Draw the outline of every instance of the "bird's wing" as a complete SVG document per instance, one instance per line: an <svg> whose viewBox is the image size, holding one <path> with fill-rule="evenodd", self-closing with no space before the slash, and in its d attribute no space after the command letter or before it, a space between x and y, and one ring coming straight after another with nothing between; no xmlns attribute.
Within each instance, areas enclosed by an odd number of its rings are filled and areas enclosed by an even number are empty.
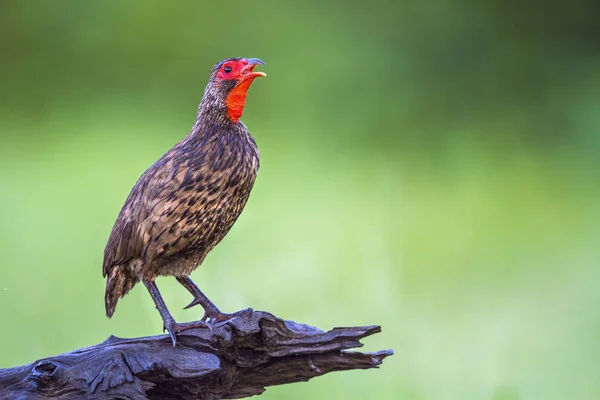
<svg viewBox="0 0 600 400"><path fill-rule="evenodd" d="M142 253L144 245L144 236L141 230L142 223L146 218L146 208L143 203L148 180L145 173L138 181L130 193L114 225L104 252L103 272L103 276L107 276L113 267L124 264L139 257Z"/></svg>
<svg viewBox="0 0 600 400"><path fill-rule="evenodd" d="M171 256L179 250L189 247L190 236L186 235L182 226L188 214L186 204L189 199L198 195L194 190L184 190L196 178L204 173L204 168L200 168L193 177L190 173L190 169L176 162L167 154L142 175L132 190L124 205L114 226L105 250L103 268L103 273L105 277L114 266L121 265L139 258L145 258L145 253L150 245L154 246L156 251L166 256ZM177 190L178 196L173 195Z"/></svg>

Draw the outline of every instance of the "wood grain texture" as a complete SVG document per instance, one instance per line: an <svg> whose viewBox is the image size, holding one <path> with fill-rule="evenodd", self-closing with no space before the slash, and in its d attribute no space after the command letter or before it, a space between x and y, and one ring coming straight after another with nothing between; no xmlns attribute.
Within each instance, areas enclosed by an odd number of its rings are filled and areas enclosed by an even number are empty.
<svg viewBox="0 0 600 400"><path fill-rule="evenodd" d="M191 330L180 334L177 347L173 347L168 335L126 339L112 336L100 344L42 360L24 366L0 370L0 399L124 399L131 400L154 399L232 399L243 398L262 393L267 386L304 381L334 371L377 368L385 357L393 354L393 350L385 350L374 353L362 353L347 350L362 346L360 339L381 331L379 326L337 328L324 332L314 327L278 318L272 314L248 309L229 321L217 324L212 329Z"/></svg>

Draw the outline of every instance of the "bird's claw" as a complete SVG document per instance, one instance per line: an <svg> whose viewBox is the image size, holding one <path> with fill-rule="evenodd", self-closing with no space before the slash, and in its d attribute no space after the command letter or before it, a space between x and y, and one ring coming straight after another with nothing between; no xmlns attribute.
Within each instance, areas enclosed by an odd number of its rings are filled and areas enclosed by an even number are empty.
<svg viewBox="0 0 600 400"><path fill-rule="evenodd" d="M201 321L203 321L207 326L212 327L213 324L228 321L232 319L237 316L240 312L230 313L222 313L218 309L206 311Z"/></svg>
<svg viewBox="0 0 600 400"><path fill-rule="evenodd" d="M169 320L171 321L164 321L163 324L163 332L168 331L168 333L172 341L173 347L175 347L177 342L176 332L174 328L177 324L174 320Z"/></svg>
<svg viewBox="0 0 600 400"><path fill-rule="evenodd" d="M174 347L176 346L177 340L176 334L187 330L194 329L199 329L204 328L209 326L205 322L199 321L182 323L178 323L173 320L169 321L165 321L163 325L163 333L165 329L168 333L172 341ZM212 331L211 327L208 328Z"/></svg>

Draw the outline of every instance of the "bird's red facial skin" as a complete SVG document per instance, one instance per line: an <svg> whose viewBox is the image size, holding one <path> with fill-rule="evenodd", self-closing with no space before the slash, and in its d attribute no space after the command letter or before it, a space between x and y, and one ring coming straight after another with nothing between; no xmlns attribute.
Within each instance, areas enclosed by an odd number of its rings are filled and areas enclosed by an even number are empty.
<svg viewBox="0 0 600 400"><path fill-rule="evenodd" d="M235 61L228 61L222 65L217 74L217 78L221 80L235 79L239 78L243 70L248 64L248 60L244 59L242 59Z"/></svg>
<svg viewBox="0 0 600 400"><path fill-rule="evenodd" d="M253 76L252 78L244 79L233 88L227 97L226 101L227 111L231 119L236 123L242 115L245 104L247 92L254 78Z"/></svg>
<svg viewBox="0 0 600 400"><path fill-rule="evenodd" d="M217 74L217 78L221 80L230 80L232 79L237 81L236 85L229 93L226 99L227 112L232 121L237 122L242 115L245 104L247 92L251 84L256 77L265 76L265 74L260 72L252 72L257 64L249 64L248 59L241 59L236 61L229 61L223 64Z"/></svg>

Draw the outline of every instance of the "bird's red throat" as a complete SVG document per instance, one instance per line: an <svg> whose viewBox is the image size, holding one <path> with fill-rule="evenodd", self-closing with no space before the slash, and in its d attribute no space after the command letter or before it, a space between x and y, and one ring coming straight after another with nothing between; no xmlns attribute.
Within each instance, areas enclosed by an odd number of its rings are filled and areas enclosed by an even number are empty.
<svg viewBox="0 0 600 400"><path fill-rule="evenodd" d="M250 76L237 84L230 92L226 99L227 112L232 121L237 122L242 115L245 104L247 92L249 88L255 77L256 76Z"/></svg>

